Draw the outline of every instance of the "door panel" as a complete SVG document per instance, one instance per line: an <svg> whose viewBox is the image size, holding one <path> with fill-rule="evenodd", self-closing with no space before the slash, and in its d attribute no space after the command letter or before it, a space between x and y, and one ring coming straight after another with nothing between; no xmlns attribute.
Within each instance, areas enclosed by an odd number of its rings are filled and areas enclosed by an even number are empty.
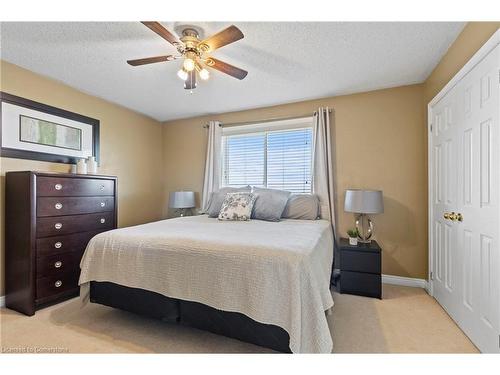
<svg viewBox="0 0 500 375"><path fill-rule="evenodd" d="M462 275L463 275L463 305L471 311L473 310L473 304L472 300L473 296L473 283L472 279L473 271L473 261L472 246L473 236L472 232L468 230L463 230L463 237L464 238L463 245L463 255L462 259L464 268Z"/></svg>
<svg viewBox="0 0 500 375"><path fill-rule="evenodd" d="M457 121L457 105L454 93L444 98L433 108L435 123L434 127L435 133L433 138L434 160L432 164L434 169L433 174L435 183L434 188L434 204L433 211L435 215L434 235L435 242L434 263L435 267L434 272L435 277L434 288L435 294L445 309L452 315L456 309L458 301L454 298L457 260L457 229L450 220L444 218L444 214L455 210L457 198L458 164L456 156L458 152Z"/></svg>
<svg viewBox="0 0 500 375"><path fill-rule="evenodd" d="M500 267L499 244L500 220L500 145L499 126L500 98L499 94L500 46L494 50L479 63L432 108L434 133L431 139L434 160L429 163L433 168L432 211L434 227L433 254L434 296L482 352L499 352L500 318ZM443 219L443 213L452 211L463 214L463 222Z"/></svg>

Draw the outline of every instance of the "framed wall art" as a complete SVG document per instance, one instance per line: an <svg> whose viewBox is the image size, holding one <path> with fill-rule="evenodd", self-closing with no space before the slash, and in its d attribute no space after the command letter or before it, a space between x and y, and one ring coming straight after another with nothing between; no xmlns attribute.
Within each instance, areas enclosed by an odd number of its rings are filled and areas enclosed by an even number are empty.
<svg viewBox="0 0 500 375"><path fill-rule="evenodd" d="M6 157L27 159L63 163L75 164L78 159L93 156L99 161L99 120L9 94L4 92L0 92L0 116L1 122L0 145L0 156Z"/></svg>

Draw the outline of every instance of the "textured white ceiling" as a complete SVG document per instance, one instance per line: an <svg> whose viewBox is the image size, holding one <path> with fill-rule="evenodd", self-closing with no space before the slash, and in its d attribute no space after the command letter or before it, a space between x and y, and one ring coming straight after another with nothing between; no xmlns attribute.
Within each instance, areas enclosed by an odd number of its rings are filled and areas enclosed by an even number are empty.
<svg viewBox="0 0 500 375"><path fill-rule="evenodd" d="M174 53L173 47L139 22L117 22L105 23L83 22L44 22L40 23L2 22L1 27L1 59L63 82L78 89L145 114L160 121L253 108L416 83L424 81L462 29L465 23L349 23L345 22L289 23L270 22L254 23L235 23L245 35L244 39L215 51L213 56L249 71L247 78L241 81L213 70L211 80L199 83L193 94L183 88L183 83L175 76L181 62L177 61L134 67L128 65L125 60ZM207 36L227 27L230 23L208 22L194 24L201 27ZM179 23L165 22L162 24L172 31Z"/></svg>

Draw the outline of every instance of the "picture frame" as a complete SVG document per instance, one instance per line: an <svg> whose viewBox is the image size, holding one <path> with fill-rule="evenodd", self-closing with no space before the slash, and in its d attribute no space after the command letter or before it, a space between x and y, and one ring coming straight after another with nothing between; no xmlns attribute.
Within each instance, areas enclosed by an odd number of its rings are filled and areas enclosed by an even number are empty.
<svg viewBox="0 0 500 375"><path fill-rule="evenodd" d="M99 139L100 121L96 119L3 92L0 92L0 156L4 157L15 158L71 164L76 164L78 159L94 156L96 161L99 162Z"/></svg>

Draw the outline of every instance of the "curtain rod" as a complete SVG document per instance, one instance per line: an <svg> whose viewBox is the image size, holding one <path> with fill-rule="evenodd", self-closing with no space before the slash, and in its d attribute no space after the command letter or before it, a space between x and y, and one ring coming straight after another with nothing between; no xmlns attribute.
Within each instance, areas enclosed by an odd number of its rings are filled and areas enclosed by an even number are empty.
<svg viewBox="0 0 500 375"><path fill-rule="evenodd" d="M317 113L315 110L312 114L308 114L296 116L282 117L276 117L259 120L253 121L243 122L239 122L223 124L224 123L220 122L220 126L232 126L251 125L269 122L280 121L290 120L295 119L301 119L309 117L311 117ZM208 128L208 124L204 124L202 128ZM332 109L328 109L328 113L332 113Z"/></svg>

